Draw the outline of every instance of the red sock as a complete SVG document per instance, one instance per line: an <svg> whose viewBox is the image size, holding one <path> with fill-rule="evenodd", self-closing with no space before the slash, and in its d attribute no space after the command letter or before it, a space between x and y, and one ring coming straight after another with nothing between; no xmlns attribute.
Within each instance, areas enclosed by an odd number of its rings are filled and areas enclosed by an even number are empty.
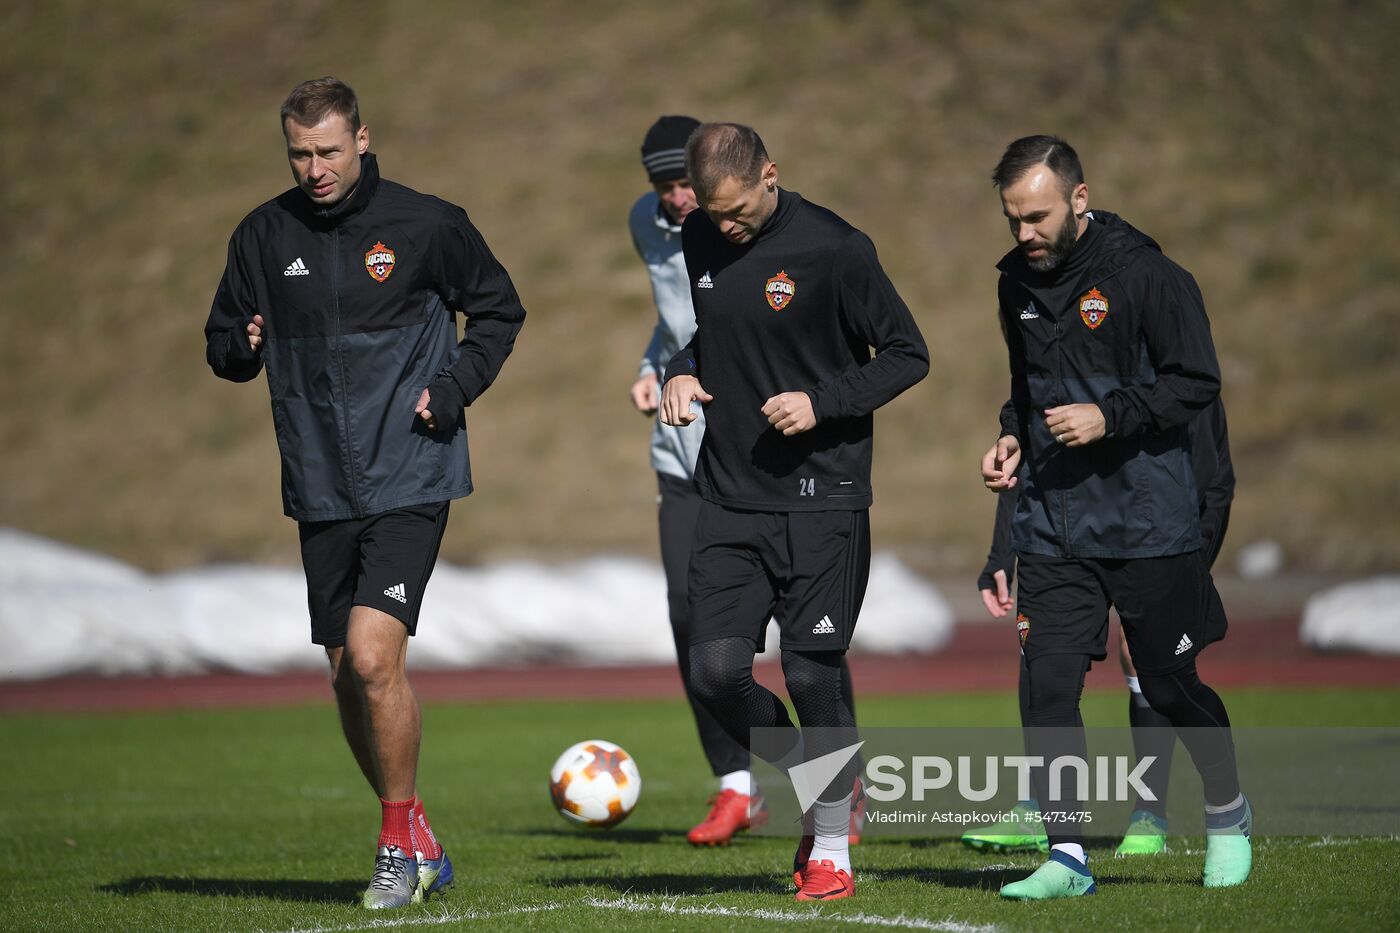
<svg viewBox="0 0 1400 933"><path fill-rule="evenodd" d="M420 852L428 859L437 859L442 857L442 848L437 841L426 816L421 798L415 797L411 812L411 828L415 851Z"/></svg>
<svg viewBox="0 0 1400 933"><path fill-rule="evenodd" d="M382 823L379 841L380 846L392 845L397 847L411 857L414 851L411 826L411 815L415 798L397 802L381 799L382 809Z"/></svg>

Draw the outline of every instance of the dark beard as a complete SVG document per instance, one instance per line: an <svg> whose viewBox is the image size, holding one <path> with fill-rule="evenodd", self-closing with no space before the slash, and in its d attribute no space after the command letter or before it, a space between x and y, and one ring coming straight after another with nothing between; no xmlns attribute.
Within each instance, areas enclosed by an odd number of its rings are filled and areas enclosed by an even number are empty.
<svg viewBox="0 0 1400 933"><path fill-rule="evenodd" d="M1026 260L1030 269L1038 273L1049 273L1062 265L1072 251L1077 241L1077 218L1071 210L1067 216L1065 223L1057 233L1053 241L1047 246L1045 255L1039 260Z"/></svg>

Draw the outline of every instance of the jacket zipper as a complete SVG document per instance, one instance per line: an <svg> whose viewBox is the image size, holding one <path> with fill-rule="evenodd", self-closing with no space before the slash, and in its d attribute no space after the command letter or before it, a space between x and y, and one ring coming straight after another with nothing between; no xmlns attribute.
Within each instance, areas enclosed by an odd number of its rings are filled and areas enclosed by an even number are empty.
<svg viewBox="0 0 1400 933"><path fill-rule="evenodd" d="M1058 406L1064 403L1063 372L1063 360L1064 352L1060 324L1058 317L1054 322L1056 358L1056 392L1055 405ZM1065 500L1068 493L1064 488L1057 492L1060 514L1064 536L1066 557L1073 558L1072 532L1068 520L1067 506ZM1061 460L1061 473L1065 472L1064 460ZM1063 448L1060 452L1062 458L1067 452Z"/></svg>
<svg viewBox="0 0 1400 933"><path fill-rule="evenodd" d="M333 241L333 256L331 277L332 285L332 300L336 357L341 389L342 422L344 426L344 447L350 482L350 495L356 514L360 514L362 510L358 494L358 482L355 470L353 444L348 398L349 386L345 368L340 320L339 297L339 226L332 229Z"/></svg>

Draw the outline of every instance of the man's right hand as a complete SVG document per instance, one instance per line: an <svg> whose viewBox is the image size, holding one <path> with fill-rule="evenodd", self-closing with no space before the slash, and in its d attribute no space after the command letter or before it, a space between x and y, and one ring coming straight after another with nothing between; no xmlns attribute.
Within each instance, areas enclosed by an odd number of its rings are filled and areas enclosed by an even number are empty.
<svg viewBox="0 0 1400 933"><path fill-rule="evenodd" d="M247 331L249 343L251 348L256 351L262 342L262 331L264 324L264 320L261 315L255 313L252 320L247 326Z"/></svg>
<svg viewBox="0 0 1400 933"><path fill-rule="evenodd" d="M981 471L985 487L1000 494L1015 487L1017 480L1016 475L1021 457L1021 451L1018 439L1011 435L1004 435L998 441L982 458Z"/></svg>
<svg viewBox="0 0 1400 933"><path fill-rule="evenodd" d="M1005 617L1014 604L1010 596L1006 570L999 569L993 574L997 590L981 589L980 593L985 607L990 615L995 618L1001 618Z"/></svg>
<svg viewBox="0 0 1400 933"><path fill-rule="evenodd" d="M698 418L691 410L691 402L698 401L705 403L710 401L714 398L705 391L696 377L687 375L680 375L666 381L663 388L661 406L661 419L665 424L673 426L686 426Z"/></svg>
<svg viewBox="0 0 1400 933"><path fill-rule="evenodd" d="M639 412L649 415L655 413L658 407L658 379L656 373L647 373L639 378L630 389L631 400Z"/></svg>

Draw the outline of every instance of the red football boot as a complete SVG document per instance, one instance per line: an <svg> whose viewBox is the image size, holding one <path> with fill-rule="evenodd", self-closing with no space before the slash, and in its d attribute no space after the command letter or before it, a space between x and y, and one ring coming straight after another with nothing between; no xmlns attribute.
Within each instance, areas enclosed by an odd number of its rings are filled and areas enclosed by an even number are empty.
<svg viewBox="0 0 1400 933"><path fill-rule="evenodd" d="M809 861L802 873L803 883L795 898L799 901L839 899L852 896L854 892L854 882L851 874L844 869L838 870L831 860L824 859L819 861Z"/></svg>
<svg viewBox="0 0 1400 933"><path fill-rule="evenodd" d="M725 790L711 798L712 809L703 821L688 832L687 838L690 843L697 846L727 845L736 833L764 823L768 815L762 797L754 797L731 790Z"/></svg>
<svg viewBox="0 0 1400 933"><path fill-rule="evenodd" d="M796 888L800 891L804 884L804 872L809 862L811 853L814 847L815 837L809 832L810 826L804 826L804 834L800 839L798 848L794 857L793 876Z"/></svg>

